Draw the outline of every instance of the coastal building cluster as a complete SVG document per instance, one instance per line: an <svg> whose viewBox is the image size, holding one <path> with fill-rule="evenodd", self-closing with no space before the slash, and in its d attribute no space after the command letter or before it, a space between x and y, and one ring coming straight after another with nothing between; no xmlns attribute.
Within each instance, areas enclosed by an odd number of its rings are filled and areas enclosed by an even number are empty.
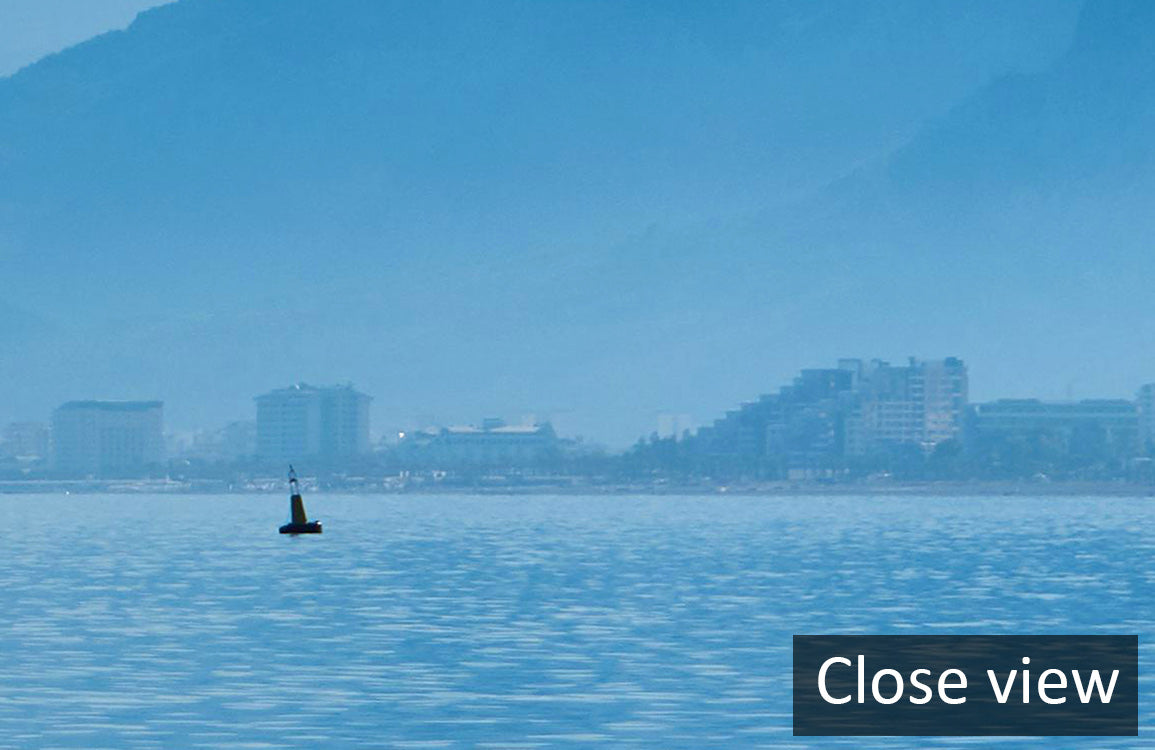
<svg viewBox="0 0 1155 750"><path fill-rule="evenodd" d="M1136 399L1091 399L1067 402L1047 402L1035 399L1004 399L976 404L968 400L968 369L963 361L954 357L937 360L912 360L897 366L881 360L840 360L834 368L804 370L790 385L745 404L680 441L656 439L638 444L634 452L639 469L673 474L764 479L830 479L891 473L920 478L1106 478L1144 475L1155 451L1155 384L1142 386Z"/></svg>
<svg viewBox="0 0 1155 750"><path fill-rule="evenodd" d="M215 431L183 437L165 433L162 401L69 401L56 409L48 423L10 423L0 434L0 478L228 477L279 471L285 463L298 463L328 475L470 481L496 477L567 477L580 481L840 481L882 476L927 479L1153 479L1151 465L1155 455L1155 383L1140 387L1135 398L1050 402L1030 398L971 403L968 368L960 358L890 362L879 360L840 359L834 367L803 370L791 383L736 408L699 430L685 429L685 414L623 453L612 454L557 435L549 423L510 424L493 417L474 425L422 427L373 444L370 420L371 397L348 384L323 386L299 383L256 396L253 419L234 421Z"/></svg>
<svg viewBox="0 0 1155 750"><path fill-rule="evenodd" d="M164 430L164 404L160 401L69 401L55 410L49 423L25 422L8 424L0 436L0 477L14 478L27 476L125 478L237 469L255 471L303 462L326 471L379 470L382 458L427 471L540 465L559 456L567 441L560 439L549 424L510 425L497 418L486 418L478 425L427 427L402 433L387 448L372 445L370 425L371 397L349 384L322 386L300 383L256 396L254 420L232 422L218 430L180 439Z"/></svg>
<svg viewBox="0 0 1155 750"><path fill-rule="evenodd" d="M845 459L869 456L899 446L924 452L962 436L966 420L968 387L967 368L960 359L951 358L929 362L913 360L900 367L881 361L841 360L836 368L804 370L790 385L732 411L688 440L698 461L712 466L714 471L741 470L744 465L759 464L769 471L830 468Z"/></svg>

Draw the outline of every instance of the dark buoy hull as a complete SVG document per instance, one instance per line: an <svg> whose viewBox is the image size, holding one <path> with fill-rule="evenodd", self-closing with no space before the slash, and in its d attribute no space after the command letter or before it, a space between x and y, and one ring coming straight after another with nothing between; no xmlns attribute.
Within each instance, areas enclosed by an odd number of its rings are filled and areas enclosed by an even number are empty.
<svg viewBox="0 0 1155 750"><path fill-rule="evenodd" d="M283 525L279 528L279 533L284 534L317 534L322 533L322 525L320 521L314 521L303 523L290 523Z"/></svg>

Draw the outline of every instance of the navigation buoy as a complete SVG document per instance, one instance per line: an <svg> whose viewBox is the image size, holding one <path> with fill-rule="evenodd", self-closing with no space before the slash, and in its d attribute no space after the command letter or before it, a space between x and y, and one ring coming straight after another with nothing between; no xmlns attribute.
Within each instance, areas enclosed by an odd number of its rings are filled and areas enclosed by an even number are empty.
<svg viewBox="0 0 1155 750"><path fill-rule="evenodd" d="M291 521L278 529L280 534L311 534L322 533L322 525L320 521L308 521L303 501L299 489L298 480L291 464L289 470L290 501Z"/></svg>

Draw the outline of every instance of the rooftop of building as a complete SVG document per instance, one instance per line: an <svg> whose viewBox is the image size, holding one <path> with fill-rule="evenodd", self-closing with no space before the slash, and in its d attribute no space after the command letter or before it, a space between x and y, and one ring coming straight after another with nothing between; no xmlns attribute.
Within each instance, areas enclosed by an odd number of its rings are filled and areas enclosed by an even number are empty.
<svg viewBox="0 0 1155 750"><path fill-rule="evenodd" d="M372 398L366 394L357 391L351 383L338 384L327 386L315 386L304 382L300 382L295 384L273 390L255 397L256 400L302 394L318 394L342 391L366 398Z"/></svg>
<svg viewBox="0 0 1155 750"><path fill-rule="evenodd" d="M1135 402L1125 399L1087 399L1076 401L1046 401L1038 399L1000 399L992 402L972 404L974 411L977 415L1036 414L1050 414L1057 415L1096 412L1112 412L1128 414L1136 410Z"/></svg>
<svg viewBox="0 0 1155 750"><path fill-rule="evenodd" d="M433 426L419 429L406 433L411 437L423 436L427 439L441 435L456 436L490 436L494 435L515 436L531 436L553 433L553 428L549 422L535 424L517 425L493 424L480 426L472 425L453 425L441 427Z"/></svg>
<svg viewBox="0 0 1155 750"><path fill-rule="evenodd" d="M451 426L446 428L447 431L454 434L536 434L546 429L549 425L539 424L533 425L507 425L489 428L472 426Z"/></svg>
<svg viewBox="0 0 1155 750"><path fill-rule="evenodd" d="M68 411L91 410L125 412L144 411L163 408L163 401L117 401L84 400L67 402L58 407L57 411Z"/></svg>
<svg viewBox="0 0 1155 750"><path fill-rule="evenodd" d="M1075 400L1045 400L1034 398L1005 398L992 401L975 404L976 407L1006 406L1015 406L1068 407L1091 406L1129 406L1134 404L1131 400L1120 398L1098 398Z"/></svg>

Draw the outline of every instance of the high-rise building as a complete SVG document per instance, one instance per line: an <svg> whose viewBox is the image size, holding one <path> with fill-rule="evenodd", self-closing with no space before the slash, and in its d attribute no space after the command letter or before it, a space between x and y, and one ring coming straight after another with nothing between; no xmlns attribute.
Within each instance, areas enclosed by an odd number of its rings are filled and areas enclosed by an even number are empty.
<svg viewBox="0 0 1155 750"><path fill-rule="evenodd" d="M63 404L54 412L52 431L54 447L54 466L60 472L124 476L136 475L161 465L164 459L163 420L163 402L76 401Z"/></svg>
<svg viewBox="0 0 1155 750"><path fill-rule="evenodd" d="M350 385L317 387L302 383L278 390L257 397L257 451L260 458L293 461L309 457L343 460L370 452L369 433L369 406L372 398L357 391Z"/></svg>
<svg viewBox="0 0 1155 750"><path fill-rule="evenodd" d="M899 449L929 452L943 442L961 439L966 415L968 382L966 365L959 359L953 358L923 361L912 358L905 366L893 366L881 360L840 359L837 368L803 370L793 383L730 412L696 434L687 451L705 470L723 475L770 476L819 475L836 471L850 463L844 459L872 456Z"/></svg>
<svg viewBox="0 0 1155 750"><path fill-rule="evenodd" d="M363 455L370 452L370 409L371 397L355 390L349 384L320 389L320 447L322 456L340 458Z"/></svg>
<svg viewBox="0 0 1155 750"><path fill-rule="evenodd" d="M920 361L912 357L906 366L893 366L883 361L841 360L840 367L854 372L854 404L847 418L846 454L860 456L900 446L915 446L926 452L943 442L960 439L964 428L968 394L967 368L962 360L952 357L940 360Z"/></svg>
<svg viewBox="0 0 1155 750"><path fill-rule="evenodd" d="M690 451L700 462L702 470L722 475L773 476L796 470L808 471L828 469L836 463L843 450L845 407L854 384L853 373L843 369L809 369L801 372L791 385L782 387L778 393L764 394L756 401L745 404L697 432L690 444Z"/></svg>
<svg viewBox="0 0 1155 750"><path fill-rule="evenodd" d="M261 458L291 460L320 455L320 401L318 389L302 383L286 388L278 389L257 397L257 453Z"/></svg>

